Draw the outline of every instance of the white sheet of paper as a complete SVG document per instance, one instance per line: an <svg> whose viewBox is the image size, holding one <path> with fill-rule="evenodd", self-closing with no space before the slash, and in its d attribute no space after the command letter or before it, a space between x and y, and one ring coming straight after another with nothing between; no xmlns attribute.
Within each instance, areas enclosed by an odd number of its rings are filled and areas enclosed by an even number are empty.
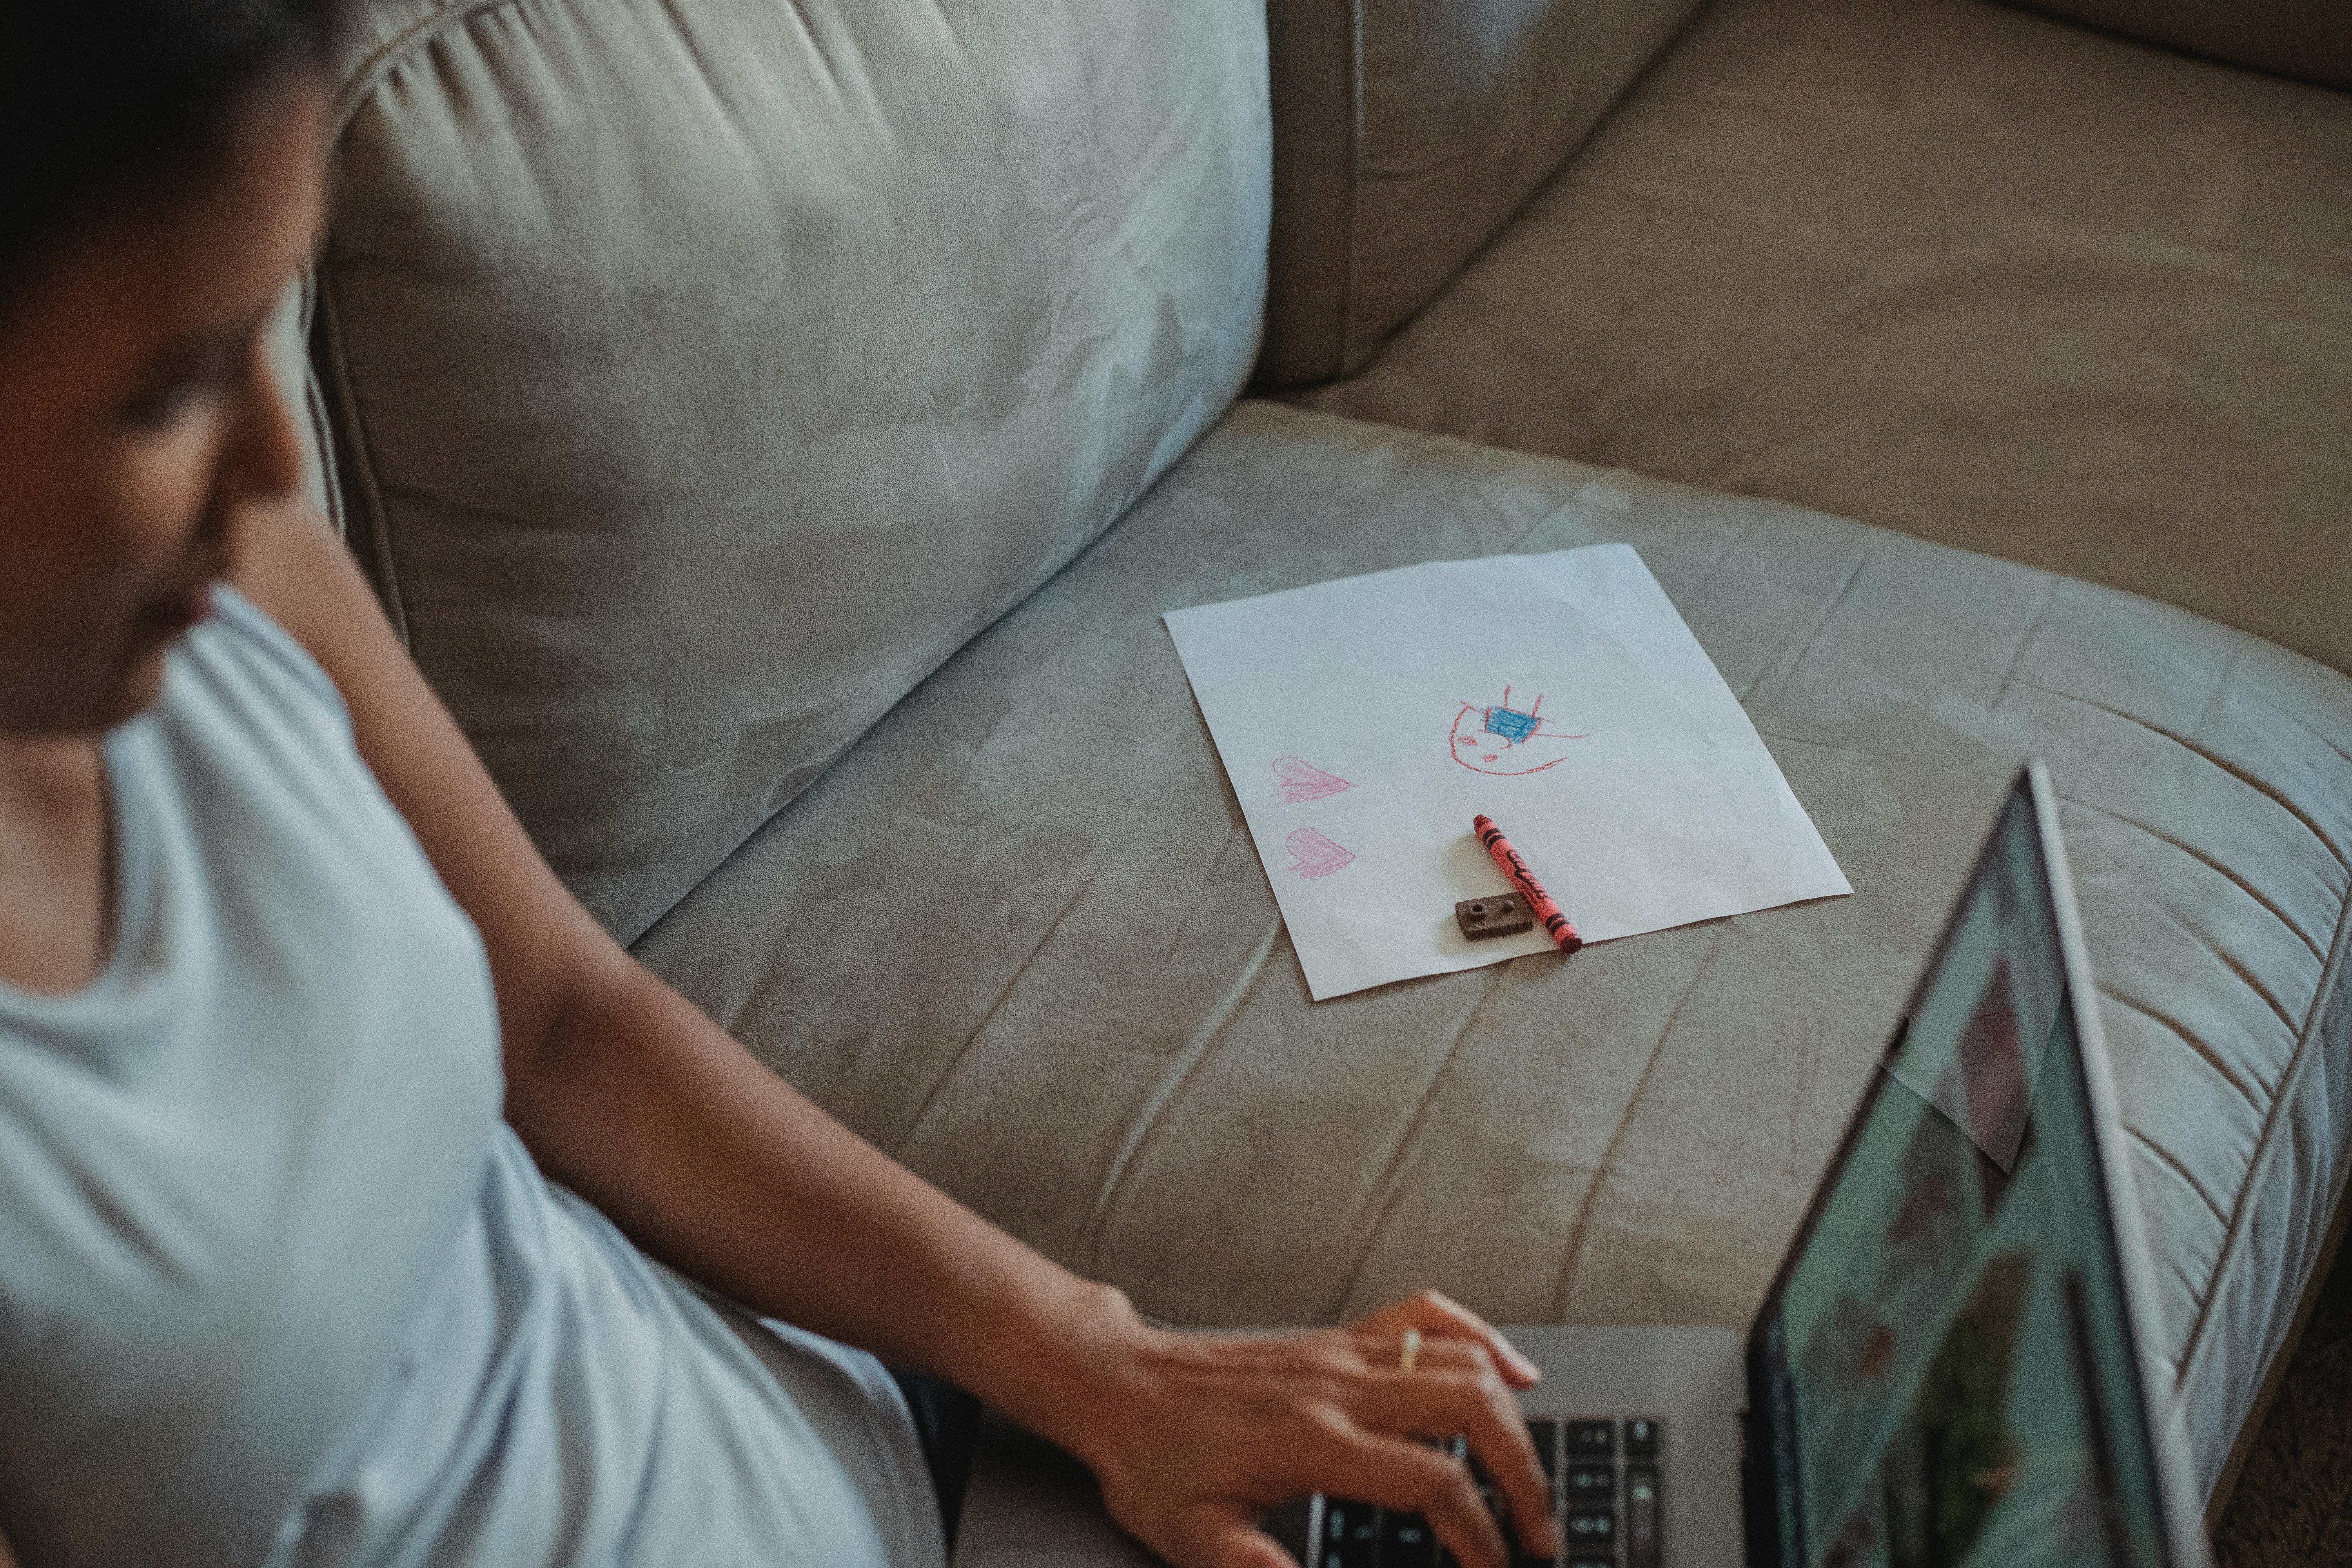
<svg viewBox="0 0 2352 1568"><path fill-rule="evenodd" d="M1541 931L1471 942L1456 927L1454 903L1505 890L1507 881L1470 832L1474 814L1492 816L1590 943L1852 889L1730 690L1632 546L1611 543L1549 553L1428 563L1168 614L1164 618L1237 796L1317 1001L1418 975L1466 969L1552 948Z"/></svg>

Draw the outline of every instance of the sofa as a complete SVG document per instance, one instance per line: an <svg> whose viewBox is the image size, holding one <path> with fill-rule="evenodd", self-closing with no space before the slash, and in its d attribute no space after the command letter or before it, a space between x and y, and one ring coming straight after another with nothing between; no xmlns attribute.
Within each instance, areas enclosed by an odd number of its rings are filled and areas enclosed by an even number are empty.
<svg viewBox="0 0 2352 1568"><path fill-rule="evenodd" d="M2158 1274L2168 1406L2217 1502L2341 1211L2352 1079L2352 13L2321 0L2072 0L2038 14L1982 0L368 0L342 47L327 238L287 327L318 492L412 649L564 880L633 951L845 1122L1035 1246L1176 1324L1320 1323L1433 1284L1497 1321L1747 1323L1900 1013L2010 777L2040 755L2056 781ZM1160 613L1402 563L1606 542L1634 545L1748 712L1855 892L1313 1004Z"/></svg>

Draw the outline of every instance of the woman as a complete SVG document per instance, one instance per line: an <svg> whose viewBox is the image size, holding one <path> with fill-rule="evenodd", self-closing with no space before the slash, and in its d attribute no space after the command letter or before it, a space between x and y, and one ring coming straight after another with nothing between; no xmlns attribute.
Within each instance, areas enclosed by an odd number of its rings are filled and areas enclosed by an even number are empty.
<svg viewBox="0 0 2352 1568"><path fill-rule="evenodd" d="M1320 1488L1426 1512L1462 1561L1501 1568L1504 1547L1462 1465L1413 1438L1465 1431L1532 1545L1552 1543L1542 1485L1507 1388L1534 1373L1492 1329L1431 1294L1338 1331L1213 1340L1150 1329L1118 1292L1073 1278L836 1126L625 954L554 879L402 649L343 551L295 499L299 449L261 356L261 323L319 233L326 94L322 0L6 0L0 102L9 148L0 232L0 1528L29 1568L95 1563L940 1564L958 1492L951 1400L911 1374L912 1405L876 1355L954 1383L1086 1459L1119 1521L1174 1563L1204 1568L1286 1562L1253 1522L1275 1500Z"/></svg>

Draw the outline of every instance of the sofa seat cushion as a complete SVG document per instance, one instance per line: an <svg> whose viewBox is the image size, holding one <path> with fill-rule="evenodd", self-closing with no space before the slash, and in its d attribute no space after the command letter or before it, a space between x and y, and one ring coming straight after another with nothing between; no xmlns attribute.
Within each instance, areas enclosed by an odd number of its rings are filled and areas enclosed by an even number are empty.
<svg viewBox="0 0 2352 1568"><path fill-rule="evenodd" d="M1258 403L1241 404L1109 535L946 665L640 942L641 956L847 1123L1059 1260L1118 1284L1160 1318L1198 1324L1331 1321L1431 1283L1497 1320L1746 1323L1878 1058L2016 768L2039 753L2056 778L2163 1276L2163 1345L2210 1476L2312 1266L2340 1170L2352 1022L2341 979L2352 827L2352 680L2247 635L2148 600L1798 509ZM1313 1003L1160 613L1429 559L1605 542L1634 544L1744 704L1856 889L1854 894Z"/></svg>
<svg viewBox="0 0 2352 1568"><path fill-rule="evenodd" d="M2189 58L1978 0L1718 0L1502 237L1353 379L1311 395L1330 411L1790 500L2166 599L2352 670L2352 96Z"/></svg>

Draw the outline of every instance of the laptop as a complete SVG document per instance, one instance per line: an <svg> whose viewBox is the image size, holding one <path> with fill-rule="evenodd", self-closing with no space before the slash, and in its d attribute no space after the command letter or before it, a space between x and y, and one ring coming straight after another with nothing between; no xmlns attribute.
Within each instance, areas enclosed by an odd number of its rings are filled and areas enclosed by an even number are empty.
<svg viewBox="0 0 2352 1568"><path fill-rule="evenodd" d="M2147 1335L2158 1310L2048 776L2037 762L2016 780L1952 918L1746 1338L1714 1327L1532 1327L1507 1331L1546 1376L1519 1397L1567 1542L1558 1559L1515 1555L1514 1568L2207 1568L2199 1500ZM1115 1529L1081 1467L992 1418L984 1428L960 1529L955 1568L1147 1568L1158 1560ZM1450 1561L1421 1518L1321 1494L1284 1505L1264 1523L1306 1568L1438 1568Z"/></svg>

